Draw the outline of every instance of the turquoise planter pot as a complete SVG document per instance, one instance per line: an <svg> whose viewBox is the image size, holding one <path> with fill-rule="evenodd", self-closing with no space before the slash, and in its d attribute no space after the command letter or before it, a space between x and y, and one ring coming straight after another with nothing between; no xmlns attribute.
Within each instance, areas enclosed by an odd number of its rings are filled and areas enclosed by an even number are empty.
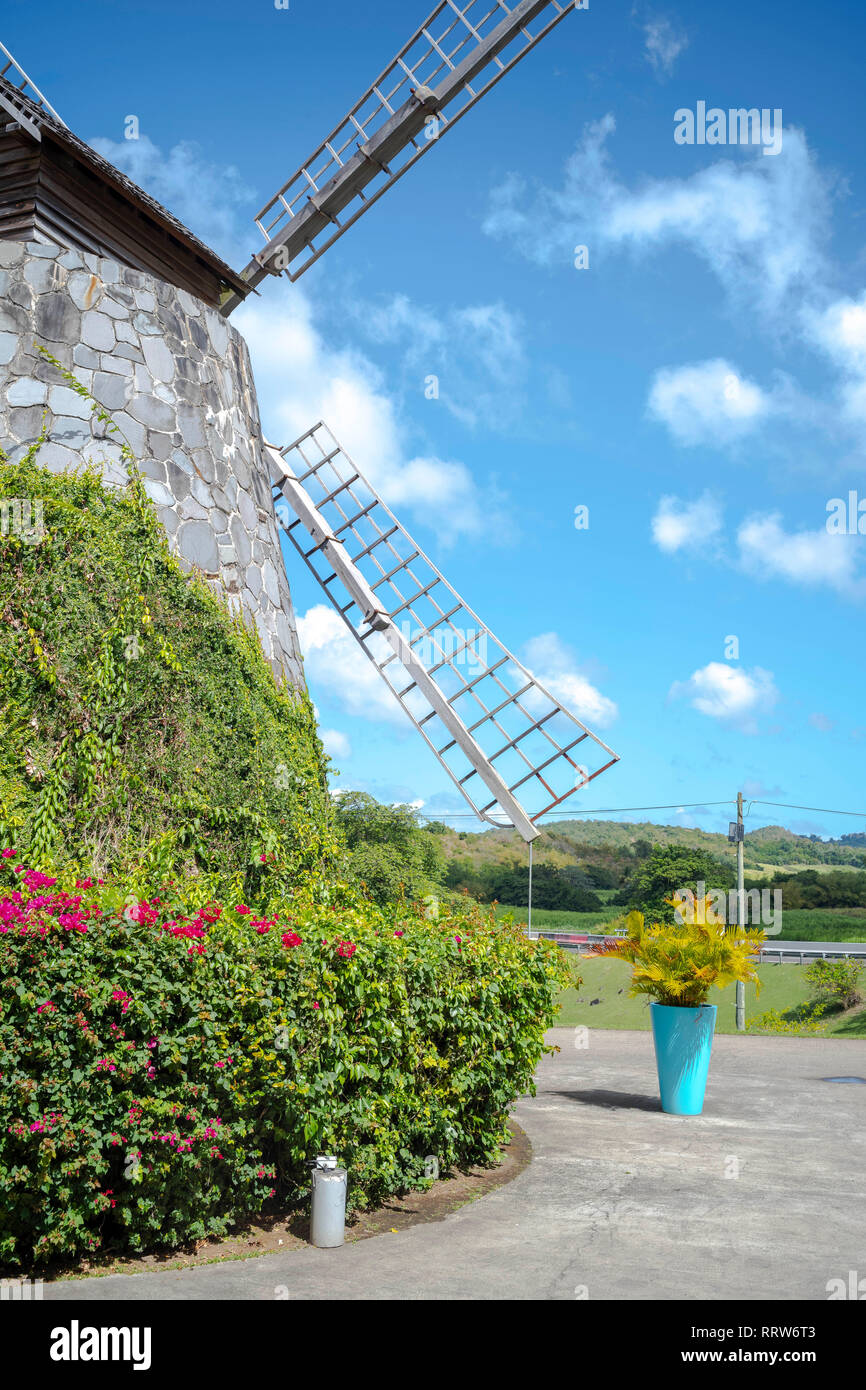
<svg viewBox="0 0 866 1390"><path fill-rule="evenodd" d="M662 1109L668 1114L695 1115L702 1112L718 1006L706 1005L696 1008L681 1008L652 1002L650 1006Z"/></svg>

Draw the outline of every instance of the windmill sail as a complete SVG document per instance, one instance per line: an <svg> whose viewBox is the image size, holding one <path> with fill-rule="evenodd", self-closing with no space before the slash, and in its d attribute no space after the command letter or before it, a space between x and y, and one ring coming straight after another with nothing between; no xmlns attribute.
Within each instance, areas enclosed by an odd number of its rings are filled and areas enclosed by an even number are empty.
<svg viewBox="0 0 866 1390"><path fill-rule="evenodd" d="M66 125L44 96L17 62L6 47L0 42L0 76L36 105L42 108L56 121L62 126ZM37 141L41 141L41 133L38 127L29 117L25 104L17 101L15 95L8 90L0 93L0 105Z"/></svg>
<svg viewBox="0 0 866 1390"><path fill-rule="evenodd" d="M399 522L321 422L283 451L267 444L278 519L330 601L475 813L492 824L512 823L529 843L538 836L536 821L619 760L616 754L558 701L491 633Z"/></svg>
<svg viewBox="0 0 866 1390"><path fill-rule="evenodd" d="M294 281L310 266L497 83L570 12L581 7L580 0L522 0L511 5L502 0L443 0L334 130L255 217L267 245L241 273L252 289L268 274L284 271ZM237 293L230 294L221 309L227 315L242 301Z"/></svg>

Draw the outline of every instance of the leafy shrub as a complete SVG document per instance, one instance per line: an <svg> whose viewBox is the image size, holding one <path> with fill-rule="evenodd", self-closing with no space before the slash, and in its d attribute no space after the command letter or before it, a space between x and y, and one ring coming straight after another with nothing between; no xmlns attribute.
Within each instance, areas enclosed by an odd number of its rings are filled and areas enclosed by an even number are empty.
<svg viewBox="0 0 866 1390"><path fill-rule="evenodd" d="M748 1031L787 1034L824 1034L826 1030L826 1021L823 1016L827 1003L808 1001L782 1013L776 1009L771 1009L759 1016L748 1020L746 1026Z"/></svg>
<svg viewBox="0 0 866 1390"><path fill-rule="evenodd" d="M0 866L0 1068L0 1263L25 1268L100 1250L145 1251L220 1234L264 1209L301 1203L308 1187L307 1162L321 1152L335 1152L349 1167L349 1207L356 1210L425 1183L425 1161L435 1155L440 1167L495 1161L505 1136L508 1107L531 1083L567 972L557 949L486 917L445 910L433 921L417 910L377 909L348 889L314 884L281 899L206 901L202 882L137 900L122 883L65 880L28 870L7 850Z"/></svg>
<svg viewBox="0 0 866 1390"><path fill-rule="evenodd" d="M444 868L444 858L438 838L419 825L415 811L407 805L389 806L381 804L368 794L357 791L342 792L336 800L335 815L336 828L346 846L342 868L347 876L377 902L395 902L404 897L420 897L429 890Z"/></svg>
<svg viewBox="0 0 866 1390"><path fill-rule="evenodd" d="M805 979L817 995L828 1003L844 1009L851 1008L863 1002L859 987L863 969L862 962L852 958L835 960L819 959L811 963L805 970Z"/></svg>

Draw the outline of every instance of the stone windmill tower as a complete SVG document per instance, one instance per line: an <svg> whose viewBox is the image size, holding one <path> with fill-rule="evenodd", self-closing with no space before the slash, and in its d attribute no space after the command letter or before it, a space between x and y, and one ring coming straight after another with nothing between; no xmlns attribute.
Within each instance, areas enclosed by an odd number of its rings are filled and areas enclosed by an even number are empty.
<svg viewBox="0 0 866 1390"><path fill-rule="evenodd" d="M37 437L47 409L51 435L39 461L60 472L89 458L100 463L107 483L122 486L127 478L117 445L94 437L88 409L35 349L41 342L112 414L133 448L158 514L181 561L204 572L257 629L276 675L300 687L304 676L277 526L283 528L438 759L478 815L499 824L503 816L532 843L538 818L616 761L616 755L549 694L491 634L409 536L321 424L281 452L263 440L248 350L228 316L270 274L297 279L539 41L585 0L443 0L347 115L256 217L265 246L240 273L233 270L156 202L72 133L2 44L0 91L0 443L12 459Z"/></svg>

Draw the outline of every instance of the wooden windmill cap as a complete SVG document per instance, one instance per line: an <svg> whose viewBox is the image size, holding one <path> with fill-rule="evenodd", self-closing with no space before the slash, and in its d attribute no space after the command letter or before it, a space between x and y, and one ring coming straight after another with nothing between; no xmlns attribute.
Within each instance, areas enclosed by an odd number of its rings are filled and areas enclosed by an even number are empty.
<svg viewBox="0 0 866 1390"><path fill-rule="evenodd" d="M135 183L5 78L0 77L0 239L45 241L115 259L125 265L163 279L217 308L227 289L245 297L251 287L173 215Z"/></svg>

